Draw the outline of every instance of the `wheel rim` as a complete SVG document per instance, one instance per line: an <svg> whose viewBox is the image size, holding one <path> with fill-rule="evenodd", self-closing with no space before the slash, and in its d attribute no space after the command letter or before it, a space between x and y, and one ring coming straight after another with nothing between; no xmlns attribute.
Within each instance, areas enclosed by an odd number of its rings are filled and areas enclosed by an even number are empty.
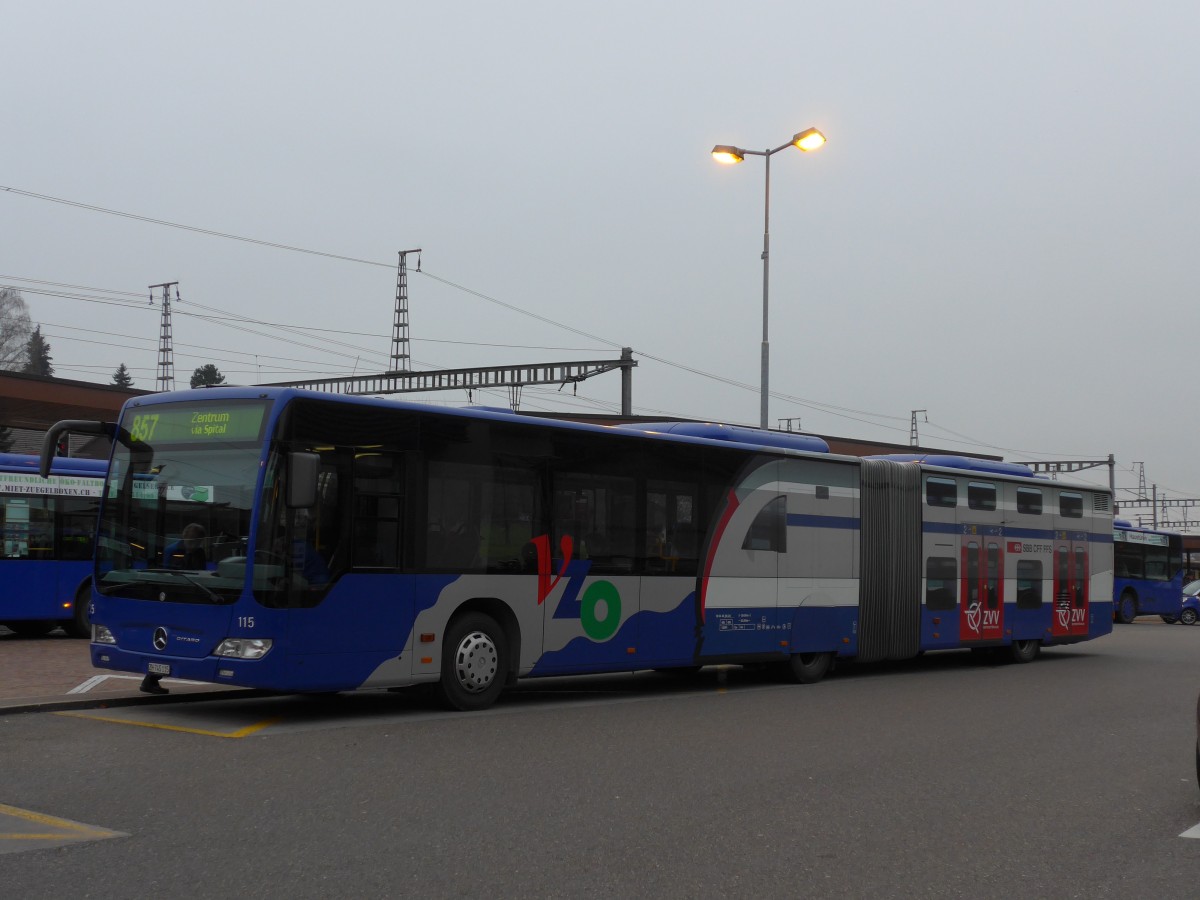
<svg viewBox="0 0 1200 900"><path fill-rule="evenodd" d="M1197 613L1193 610L1184 610L1180 617L1180 621L1187 625L1194 625L1197 620Z"/></svg>
<svg viewBox="0 0 1200 900"><path fill-rule="evenodd" d="M458 683L469 693L479 693L488 689L496 679L499 657L498 649L490 636L480 631L472 631L463 637L455 651L455 673Z"/></svg>

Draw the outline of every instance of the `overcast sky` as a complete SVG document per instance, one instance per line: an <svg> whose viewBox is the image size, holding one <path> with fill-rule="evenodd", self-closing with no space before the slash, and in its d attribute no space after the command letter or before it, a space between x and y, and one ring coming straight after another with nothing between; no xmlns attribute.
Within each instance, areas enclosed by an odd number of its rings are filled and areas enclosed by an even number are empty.
<svg viewBox="0 0 1200 900"><path fill-rule="evenodd" d="M1117 459L1117 488L1137 488L1137 461L1162 495L1200 498L1189 394L1196 383L1198 186L1200 4L1179 2L744 2L273 3L0 2L6 36L0 102L6 127L0 159L0 284L18 287L50 342L56 375L105 382L123 361L140 387L154 388L160 309L147 303L147 285L179 281L173 324L177 384L211 361L234 383L383 371L391 350L397 251L421 247L421 274L408 259L413 368L617 358L622 346L634 348L633 411L758 425L762 319L763 158L724 168L709 157L714 143L766 151L812 125L829 137L820 152L783 151L771 157L770 424L790 417L808 432L908 443L913 409L923 444L1021 459ZM570 388L525 389L522 409L619 410L620 376L612 373ZM462 405L464 393L419 398ZM507 405L504 391L474 401Z"/></svg>

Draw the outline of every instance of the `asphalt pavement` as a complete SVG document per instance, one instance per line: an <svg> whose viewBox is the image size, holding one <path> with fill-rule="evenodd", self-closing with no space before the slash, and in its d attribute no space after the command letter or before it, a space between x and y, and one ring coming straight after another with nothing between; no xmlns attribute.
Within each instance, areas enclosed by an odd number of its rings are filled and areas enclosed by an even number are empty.
<svg viewBox="0 0 1200 900"><path fill-rule="evenodd" d="M69 637L57 630L49 635L38 638L21 637L0 626L0 715L21 712L163 703L210 698L243 690L216 685L183 681L167 678L161 683L171 692L163 697L139 692L140 676L92 668L87 640Z"/></svg>

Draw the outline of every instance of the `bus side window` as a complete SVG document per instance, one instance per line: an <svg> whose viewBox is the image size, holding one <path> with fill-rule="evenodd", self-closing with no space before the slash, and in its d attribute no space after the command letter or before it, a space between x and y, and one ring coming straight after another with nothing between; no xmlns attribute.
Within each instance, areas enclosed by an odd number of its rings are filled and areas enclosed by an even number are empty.
<svg viewBox="0 0 1200 900"><path fill-rule="evenodd" d="M50 559L54 557L54 544L52 499L47 499L31 509L30 536L30 558L37 559Z"/></svg>
<svg viewBox="0 0 1200 900"><path fill-rule="evenodd" d="M399 458L391 454L357 454L354 463L354 518L353 563L355 567L396 568L400 563L401 512L403 507L403 492L402 469Z"/></svg>
<svg viewBox="0 0 1200 900"><path fill-rule="evenodd" d="M1041 515L1043 508L1042 490L1038 489L1019 487L1016 492L1018 513L1025 515Z"/></svg>
<svg viewBox="0 0 1200 900"><path fill-rule="evenodd" d="M696 568L699 538L694 524L698 513L698 487L695 483L649 480L646 485L644 566L647 571L668 574L694 572Z"/></svg>
<svg viewBox="0 0 1200 900"><path fill-rule="evenodd" d="M747 550L769 550L783 553L787 551L786 534L786 496L781 495L769 501L757 515L748 530L741 547Z"/></svg>
<svg viewBox="0 0 1200 900"><path fill-rule="evenodd" d="M635 519L634 480L624 476L557 473L554 483L553 522L553 548L557 553L564 537L571 537L575 558L591 560L593 572L624 572L632 570Z"/></svg>
<svg viewBox="0 0 1200 900"><path fill-rule="evenodd" d="M957 504L957 482L951 478L940 478L931 476L926 478L925 492L927 505L934 507L954 508Z"/></svg>
<svg viewBox="0 0 1200 900"><path fill-rule="evenodd" d="M7 558L24 558L28 556L29 504L27 498L4 494L0 494L0 525L3 529L3 556Z"/></svg>
<svg viewBox="0 0 1200 900"><path fill-rule="evenodd" d="M61 507L60 525L61 529L59 558L66 560L84 560L91 559L98 513L98 500L91 498L79 498L69 497L60 499Z"/></svg>

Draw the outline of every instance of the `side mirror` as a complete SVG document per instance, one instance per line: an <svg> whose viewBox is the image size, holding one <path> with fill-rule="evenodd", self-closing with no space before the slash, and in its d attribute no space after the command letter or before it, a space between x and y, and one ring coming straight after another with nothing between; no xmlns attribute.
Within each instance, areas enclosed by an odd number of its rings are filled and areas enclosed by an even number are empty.
<svg viewBox="0 0 1200 900"><path fill-rule="evenodd" d="M308 452L293 452L288 454L287 503L288 508L310 508L316 505L317 501L318 478L321 465L320 454Z"/></svg>

